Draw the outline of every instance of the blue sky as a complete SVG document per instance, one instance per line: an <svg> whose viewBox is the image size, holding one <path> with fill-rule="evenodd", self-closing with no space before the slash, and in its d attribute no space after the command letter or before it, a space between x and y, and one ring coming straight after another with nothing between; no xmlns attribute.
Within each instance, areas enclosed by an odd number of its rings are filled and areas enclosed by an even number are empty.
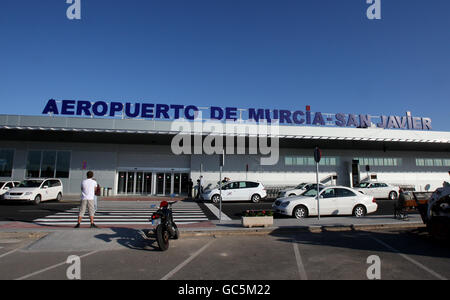
<svg viewBox="0 0 450 300"><path fill-rule="evenodd" d="M3 114L40 115L48 98L161 103L248 108L252 107L297 110L309 105L313 111L380 115L403 114L409 109L414 115L433 118L433 129L449 131L450 61L450 0L381 0L382 20L368 20L366 16L368 5L365 0L81 0L81 20L67 20L65 0L1 0L0 5L0 96Z"/></svg>

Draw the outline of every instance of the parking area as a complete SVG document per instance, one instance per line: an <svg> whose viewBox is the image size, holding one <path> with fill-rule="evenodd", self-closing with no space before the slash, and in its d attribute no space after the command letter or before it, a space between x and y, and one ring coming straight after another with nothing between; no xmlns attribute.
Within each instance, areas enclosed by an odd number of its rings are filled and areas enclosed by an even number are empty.
<svg viewBox="0 0 450 300"><path fill-rule="evenodd" d="M73 265L66 260L75 254L80 260L80 279L87 279L216 280L257 280L344 279L369 279L367 274L373 271L375 261L368 261L369 257L379 258L379 279L450 279L450 253L448 243L437 242L431 239L423 228L404 230L376 231L327 231L316 233L301 231L288 232L275 230L269 234L251 234L202 236L187 235L171 242L169 250L165 252L159 251L153 237L146 238L140 230L125 228L114 228L98 230L69 230L54 232L43 238L35 236L7 237L0 235L0 279L67 279L68 269Z"/></svg>

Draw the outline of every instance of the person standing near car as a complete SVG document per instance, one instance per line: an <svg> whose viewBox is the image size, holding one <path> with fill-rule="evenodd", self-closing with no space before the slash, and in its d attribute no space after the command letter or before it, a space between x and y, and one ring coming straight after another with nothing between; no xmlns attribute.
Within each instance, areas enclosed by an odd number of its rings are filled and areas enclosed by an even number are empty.
<svg viewBox="0 0 450 300"><path fill-rule="evenodd" d="M204 183L203 176L200 176L199 180L200 194L203 194L204 190L203 191Z"/></svg>
<svg viewBox="0 0 450 300"><path fill-rule="evenodd" d="M94 198L95 198L96 191L98 184L93 178L93 174L94 175L92 171L87 171L87 179L83 180L81 186L81 202L79 215L77 224L74 228L79 228L87 206L90 218L91 228L97 228L94 222L95 208Z"/></svg>
<svg viewBox="0 0 450 300"><path fill-rule="evenodd" d="M194 198L191 196L193 196L192 192L194 183L193 182L191 178L190 177L187 184L188 190L188 198L190 199Z"/></svg>

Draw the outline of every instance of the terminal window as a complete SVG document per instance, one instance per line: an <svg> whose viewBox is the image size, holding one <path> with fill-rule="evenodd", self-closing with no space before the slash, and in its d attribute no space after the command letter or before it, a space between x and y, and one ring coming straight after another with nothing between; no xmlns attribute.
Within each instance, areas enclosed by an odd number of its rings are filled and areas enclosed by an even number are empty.
<svg viewBox="0 0 450 300"><path fill-rule="evenodd" d="M13 162L14 154L14 150L0 149L0 177L11 177L12 175Z"/></svg>
<svg viewBox="0 0 450 300"><path fill-rule="evenodd" d="M360 157L358 158L354 158L354 160L358 160L359 161L359 165L366 166L364 165L375 166L379 166L383 167L390 166L399 166L403 163L401 158L385 158L365 157Z"/></svg>
<svg viewBox="0 0 450 300"><path fill-rule="evenodd" d="M32 150L34 151L29 151L27 161L27 169L26 174L28 178L49 178L53 177L60 178L69 178L70 163L71 153L68 151L46 151Z"/></svg>
<svg viewBox="0 0 450 300"><path fill-rule="evenodd" d="M286 156L285 159L285 165L290 166L312 166L316 164L313 156ZM338 158L336 157L322 157L320 161L319 165L332 166L336 166L338 163Z"/></svg>
<svg viewBox="0 0 450 300"><path fill-rule="evenodd" d="M450 159L432 158L416 158L416 166L425 167L449 167L450 165Z"/></svg>

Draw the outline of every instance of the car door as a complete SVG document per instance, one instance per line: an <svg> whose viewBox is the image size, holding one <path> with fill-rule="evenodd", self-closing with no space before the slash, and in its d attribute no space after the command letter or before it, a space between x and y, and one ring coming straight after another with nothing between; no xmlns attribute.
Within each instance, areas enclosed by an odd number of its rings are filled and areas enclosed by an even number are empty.
<svg viewBox="0 0 450 300"><path fill-rule="evenodd" d="M238 183L236 182L232 182L228 184L223 186L222 195L222 200L225 201L231 201L236 200L236 195L238 188Z"/></svg>
<svg viewBox="0 0 450 300"><path fill-rule="evenodd" d="M60 184L59 180L50 180L50 192L51 198L52 200L57 198L58 192L59 194L61 184Z"/></svg>
<svg viewBox="0 0 450 300"><path fill-rule="evenodd" d="M364 191L364 194L370 195L371 196L376 197L376 185L373 183L371 183L371 185L370 183Z"/></svg>
<svg viewBox="0 0 450 300"><path fill-rule="evenodd" d="M381 198L385 197L384 194L383 188L382 187L380 183L374 183L373 186L373 193L372 195L376 198Z"/></svg>
<svg viewBox="0 0 450 300"><path fill-rule="evenodd" d="M239 182L239 188L237 191L236 195L237 199L235 200L239 200L246 201L250 199L251 195L249 195L251 191L252 190L250 186L248 188L247 186L247 182L243 181L241 182Z"/></svg>
<svg viewBox="0 0 450 300"><path fill-rule="evenodd" d="M50 180L45 180L41 185L40 191L39 192L41 195L41 201L43 201L50 200L51 198L51 188L50 190L51 185Z"/></svg>
<svg viewBox="0 0 450 300"><path fill-rule="evenodd" d="M388 198L389 196L389 194L392 189L393 188L388 185L389 184L384 183L380 183L380 198Z"/></svg>
<svg viewBox="0 0 450 300"><path fill-rule="evenodd" d="M329 189L325 189L320 193L319 204L320 214L323 215L331 215L339 213L337 207L336 202L336 192L334 188L327 188Z"/></svg>
<svg viewBox="0 0 450 300"><path fill-rule="evenodd" d="M13 188L14 186L12 182L6 182L3 186L0 191L0 195L3 195L4 194Z"/></svg>
<svg viewBox="0 0 450 300"><path fill-rule="evenodd" d="M356 205L357 200L358 196L352 191L347 189L341 188L336 188L336 195L337 193L336 202L339 213L337 214L342 215L348 215L352 214L354 206Z"/></svg>

